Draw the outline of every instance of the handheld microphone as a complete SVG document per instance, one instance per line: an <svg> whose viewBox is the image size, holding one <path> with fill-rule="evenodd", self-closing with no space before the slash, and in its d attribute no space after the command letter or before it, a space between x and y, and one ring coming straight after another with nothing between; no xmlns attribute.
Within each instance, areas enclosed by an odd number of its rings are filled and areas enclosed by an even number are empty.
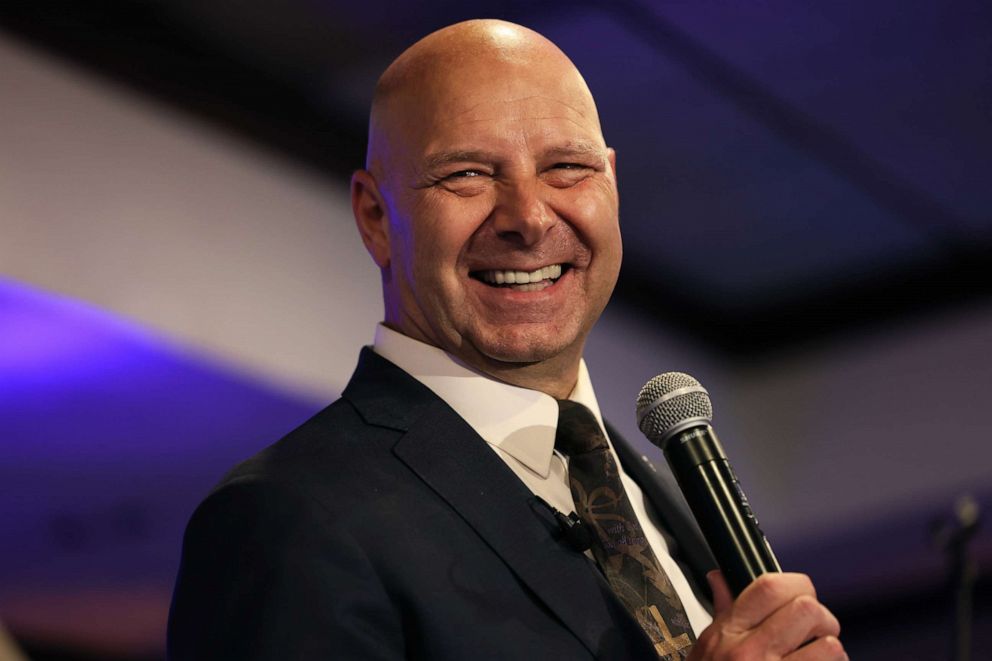
<svg viewBox="0 0 992 661"><path fill-rule="evenodd" d="M661 448L700 528L726 578L731 590L736 597L761 573L782 571L710 423L712 416L712 407L707 391L691 376L677 372L668 372L655 377L642 388L636 404L638 426L651 442Z"/></svg>

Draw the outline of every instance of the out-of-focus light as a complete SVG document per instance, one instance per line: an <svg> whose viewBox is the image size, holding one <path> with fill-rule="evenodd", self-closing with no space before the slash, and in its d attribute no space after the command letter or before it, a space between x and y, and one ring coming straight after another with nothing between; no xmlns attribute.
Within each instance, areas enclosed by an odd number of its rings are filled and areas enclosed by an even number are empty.
<svg viewBox="0 0 992 661"><path fill-rule="evenodd" d="M114 354L120 350L122 339L130 345L148 343L152 335L138 326L88 304L44 291L10 279L0 278L0 391L18 385L40 384L72 379L102 368L114 360Z"/></svg>

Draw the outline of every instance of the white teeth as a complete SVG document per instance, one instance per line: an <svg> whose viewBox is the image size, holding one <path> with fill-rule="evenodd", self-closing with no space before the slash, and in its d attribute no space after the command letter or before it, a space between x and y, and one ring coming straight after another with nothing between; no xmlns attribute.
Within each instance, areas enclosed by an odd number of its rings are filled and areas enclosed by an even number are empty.
<svg viewBox="0 0 992 661"><path fill-rule="evenodd" d="M555 280L561 276L562 268L561 264L557 264L540 268L532 272L492 270L481 272L480 276L483 281L493 284L509 284L524 285L532 283L537 283L546 280Z"/></svg>

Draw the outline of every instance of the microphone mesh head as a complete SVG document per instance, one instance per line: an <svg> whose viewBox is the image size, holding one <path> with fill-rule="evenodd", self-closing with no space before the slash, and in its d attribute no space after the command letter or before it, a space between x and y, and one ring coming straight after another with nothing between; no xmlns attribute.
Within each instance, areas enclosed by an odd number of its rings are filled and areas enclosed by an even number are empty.
<svg viewBox="0 0 992 661"><path fill-rule="evenodd" d="M674 432L692 423L709 423L712 418L712 407L708 394L698 381L690 375L678 372L669 372L654 377L642 388L637 398L636 405L638 423L641 430L653 443L660 445Z"/></svg>

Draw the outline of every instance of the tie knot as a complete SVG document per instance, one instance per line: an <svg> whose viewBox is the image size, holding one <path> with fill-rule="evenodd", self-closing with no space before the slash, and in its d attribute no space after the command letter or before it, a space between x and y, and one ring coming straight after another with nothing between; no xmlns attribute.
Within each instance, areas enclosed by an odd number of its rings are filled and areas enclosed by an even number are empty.
<svg viewBox="0 0 992 661"><path fill-rule="evenodd" d="M559 408L559 416L555 442L555 447L568 456L578 455L608 447L606 439L593 413L585 405L569 400L558 400Z"/></svg>

